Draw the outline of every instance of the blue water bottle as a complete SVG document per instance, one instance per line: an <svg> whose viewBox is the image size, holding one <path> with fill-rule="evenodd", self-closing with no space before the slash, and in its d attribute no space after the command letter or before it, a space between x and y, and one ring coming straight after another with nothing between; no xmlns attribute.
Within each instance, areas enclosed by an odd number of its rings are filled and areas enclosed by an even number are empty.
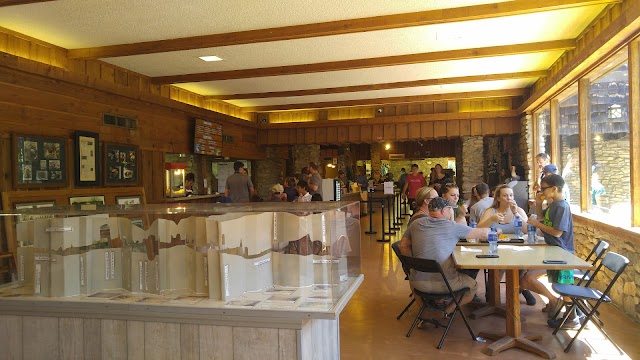
<svg viewBox="0 0 640 360"><path fill-rule="evenodd" d="M532 224L528 224L527 227L527 243L530 244L535 244L536 240L536 228ZM530 218L534 219L538 219L536 214L532 214L531 213Z"/></svg>
<svg viewBox="0 0 640 360"><path fill-rule="evenodd" d="M471 218L473 219L470 220L469 227L472 228L472 229L477 227L477 223L476 223L475 219ZM467 239L467 242L471 243L475 243L476 241L476 239Z"/></svg>
<svg viewBox="0 0 640 360"><path fill-rule="evenodd" d="M516 238L521 238L523 234L522 232L522 228L523 224L522 219L519 214L516 214L515 219L515 234Z"/></svg>
<svg viewBox="0 0 640 360"><path fill-rule="evenodd" d="M498 234L495 228L496 227L491 227L490 231L488 234L488 241L489 245L488 250L488 255L497 255L498 253Z"/></svg>

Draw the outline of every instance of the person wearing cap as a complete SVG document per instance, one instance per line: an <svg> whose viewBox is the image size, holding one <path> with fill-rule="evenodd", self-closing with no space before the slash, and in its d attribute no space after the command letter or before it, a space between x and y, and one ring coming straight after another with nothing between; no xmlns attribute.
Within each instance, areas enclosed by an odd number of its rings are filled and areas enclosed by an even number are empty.
<svg viewBox="0 0 640 360"><path fill-rule="evenodd" d="M286 196L287 196L284 192L284 188L280 183L273 185L271 189L272 196L271 197L270 202L279 202L286 201Z"/></svg>
<svg viewBox="0 0 640 360"><path fill-rule="evenodd" d="M558 172L558 167L554 164L549 164L543 167L543 178L549 175L556 174L557 176ZM567 203L570 203L570 193L569 188L565 182L565 186L562 189L562 193ZM552 200L550 198L547 202L547 206Z"/></svg>
<svg viewBox="0 0 640 360"><path fill-rule="evenodd" d="M452 254L459 239L464 238L487 239L489 228L471 228L465 225L454 222L450 220L453 210L451 204L441 197L437 197L430 200L428 204L428 215L414 220L404 234L399 244L400 251L403 255L438 261L441 265L447 279L453 291L459 290L466 287L470 289L463 297L460 304L469 303L473 298L477 289L477 284L474 279L456 269L453 261ZM446 293L448 289L439 274L435 274L412 271L409 278L411 287L427 293ZM455 308L455 303L451 302L444 310L444 315L448 316Z"/></svg>
<svg viewBox="0 0 640 360"><path fill-rule="evenodd" d="M255 195L255 191L254 186L249 176L241 174L244 167L244 163L237 161L234 164L234 169L235 173L227 178L225 192L225 197L230 197L233 202L250 202L251 197Z"/></svg>

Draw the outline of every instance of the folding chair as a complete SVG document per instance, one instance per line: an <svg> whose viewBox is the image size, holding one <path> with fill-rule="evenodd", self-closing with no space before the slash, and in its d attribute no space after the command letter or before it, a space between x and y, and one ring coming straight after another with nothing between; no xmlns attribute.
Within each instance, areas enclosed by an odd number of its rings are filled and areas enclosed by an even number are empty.
<svg viewBox="0 0 640 360"><path fill-rule="evenodd" d="M401 257L402 256L399 249L399 242L394 242L391 246L394 252L399 259L401 263L403 270L405 274L405 280L408 280L410 271L406 264L403 261ZM399 320L408 310L414 303L415 302L415 298L413 298L413 293L409 293L411 294L408 296L412 298L408 305L404 308L404 310L397 316L397 320Z"/></svg>
<svg viewBox="0 0 640 360"><path fill-rule="evenodd" d="M602 258L609 246L609 243L601 239L600 238L585 260L587 262L591 261L592 267L596 269L598 261ZM574 279L578 281L576 285L579 286L584 282L590 280L592 276L591 273L591 268L585 272L578 270L574 270ZM562 309L561 306L557 311L552 317L554 319L557 317ZM602 325L605 325L598 317L594 318ZM566 302L563 306L568 305ZM596 315L600 315L597 312Z"/></svg>
<svg viewBox="0 0 640 360"><path fill-rule="evenodd" d="M583 286L564 284L552 284L553 290L562 296L569 296L572 300L572 304L571 308L567 310L562 320L553 332L554 336L575 310L577 306L586 316L579 329L567 346L564 351L568 352L574 342L591 318L595 316L598 308L603 302L611 302L608 294L617 280L629 264L629 260L623 256L613 252L608 252L585 285ZM606 269L612 273L613 277L603 293L598 290L590 287L593 280L602 269ZM592 322L605 336L614 345L622 352L598 322ZM592 308L587 302L590 301L597 301Z"/></svg>
<svg viewBox="0 0 640 360"><path fill-rule="evenodd" d="M453 291L440 265L437 261L404 256L400 255L400 261L415 271L440 274L449 292L441 293L427 293L414 289L415 295L421 297L423 304L410 329L406 336L409 337L419 321L423 311L427 308L438 311L443 310L446 305L446 301L451 300L455 301L456 306L452 314L448 317L448 321L446 325L442 325L437 320L429 321L437 327L441 326L446 328L437 346L437 350L441 348L455 317L459 311L471 336L472 340L479 341L476 337L460 307L460 301L469 288L463 288L457 291Z"/></svg>

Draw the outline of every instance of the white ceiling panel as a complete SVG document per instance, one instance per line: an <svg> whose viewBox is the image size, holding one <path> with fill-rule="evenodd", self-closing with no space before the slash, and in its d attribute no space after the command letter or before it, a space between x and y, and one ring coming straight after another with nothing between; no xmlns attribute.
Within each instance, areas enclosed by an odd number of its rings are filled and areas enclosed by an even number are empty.
<svg viewBox="0 0 640 360"><path fill-rule="evenodd" d="M257 78L189 83L176 85L187 90L206 95L215 95L297 90L373 84L466 76L541 70L548 68L563 53L561 51L485 58L450 61L350 70Z"/></svg>
<svg viewBox="0 0 640 360"><path fill-rule="evenodd" d="M68 49L167 39L305 24L448 8L502 2L507 0L404 0L400 1L378 0L315 0L301 2L296 0L263 1L257 0L190 0L186 1L164 0L59 0L55 1L0 8L0 23L4 27Z"/></svg>
<svg viewBox="0 0 640 360"><path fill-rule="evenodd" d="M151 77L281 66L381 57L483 47L496 46L574 38L592 20L594 7L578 8L491 19L480 20L350 34L231 46L111 58L101 60ZM198 56L215 55L225 60L214 62L204 62ZM549 23L559 24L549 28Z"/></svg>
<svg viewBox="0 0 640 360"><path fill-rule="evenodd" d="M492 90L525 88L533 84L532 79L516 79L514 80L507 80L453 84L397 89L381 90L352 93L332 94L280 98L249 99L235 100L228 100L228 102L241 107L254 106L265 106L285 104L294 104L341 101L395 97L412 96L468 92Z"/></svg>

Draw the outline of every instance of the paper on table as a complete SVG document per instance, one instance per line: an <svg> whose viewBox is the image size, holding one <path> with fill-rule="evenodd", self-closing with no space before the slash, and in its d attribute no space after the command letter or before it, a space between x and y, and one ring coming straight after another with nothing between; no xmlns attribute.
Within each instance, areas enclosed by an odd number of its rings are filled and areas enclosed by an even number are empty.
<svg viewBox="0 0 640 360"><path fill-rule="evenodd" d="M500 245L500 248L503 249L507 249L515 251L523 251L532 250L532 247L528 246L523 246L505 245Z"/></svg>
<svg viewBox="0 0 640 360"><path fill-rule="evenodd" d="M482 249L476 248L470 248L462 246L461 247L461 252L482 252Z"/></svg>

